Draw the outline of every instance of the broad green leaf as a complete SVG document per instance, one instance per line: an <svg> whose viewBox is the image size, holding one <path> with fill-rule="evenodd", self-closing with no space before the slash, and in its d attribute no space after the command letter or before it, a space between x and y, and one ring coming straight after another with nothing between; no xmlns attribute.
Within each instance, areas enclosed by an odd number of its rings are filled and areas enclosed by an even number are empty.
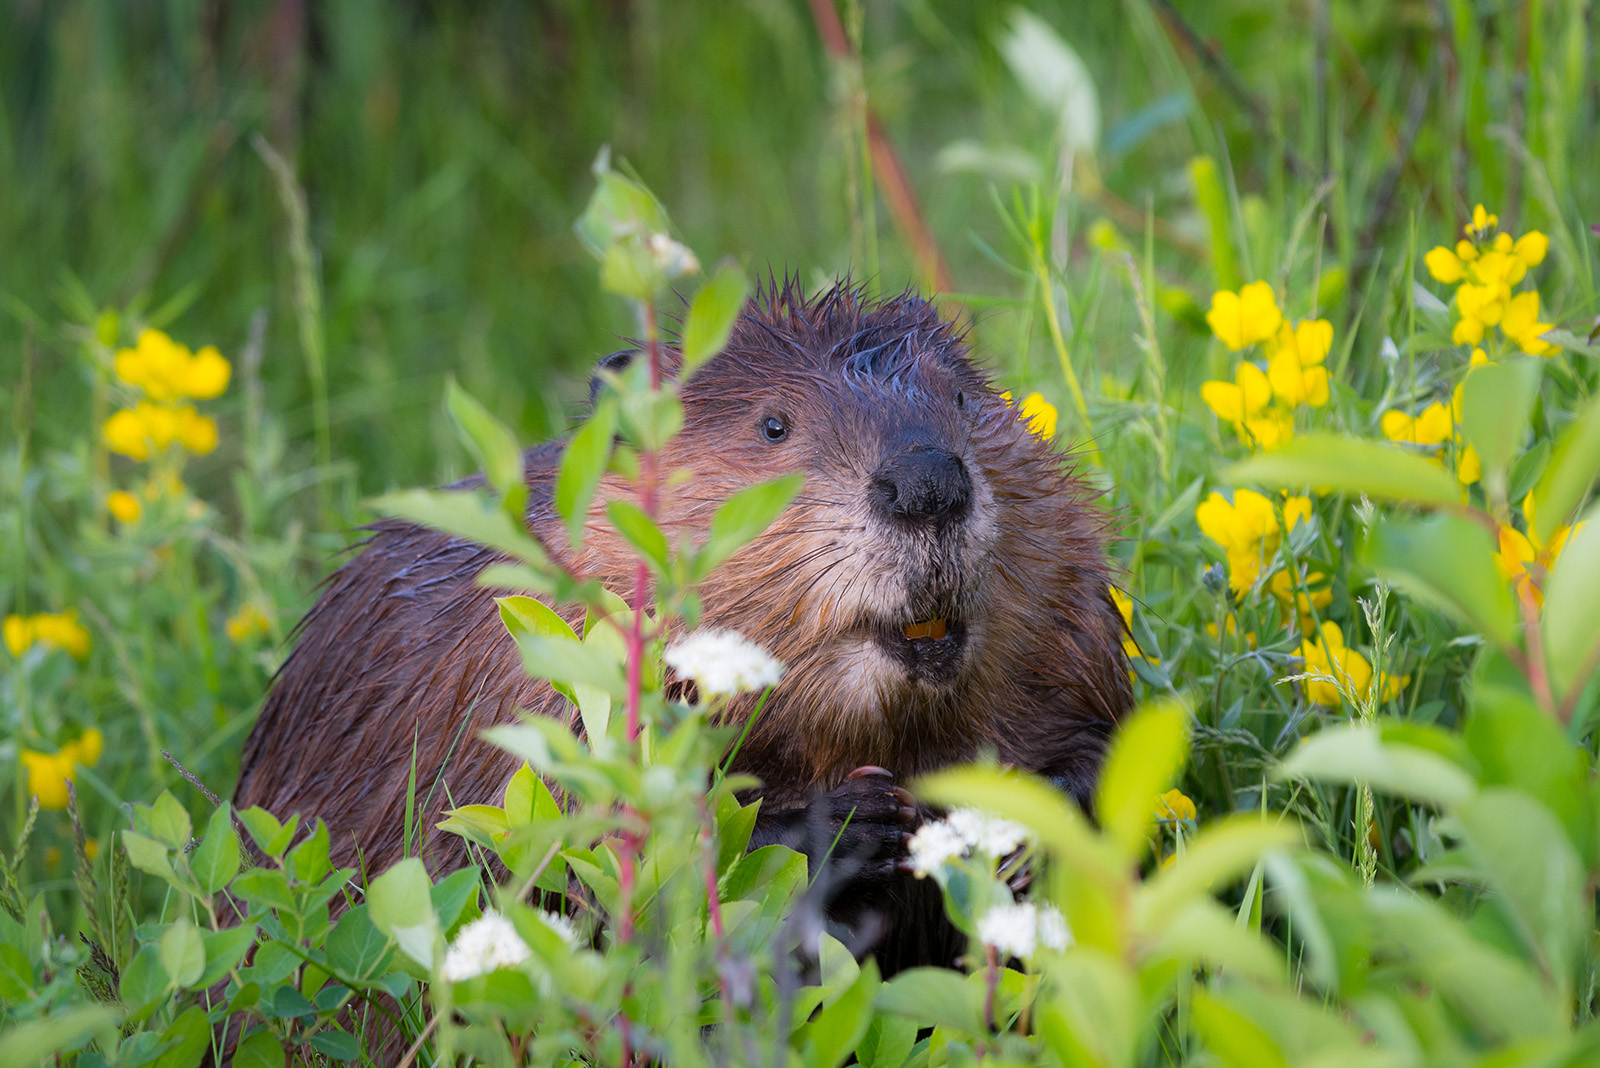
<svg viewBox="0 0 1600 1068"><path fill-rule="evenodd" d="M313 1047L331 1059L339 1061L351 1061L356 1059L361 1052L357 1039L352 1034L336 1027L315 1032L311 1037L310 1042Z"/></svg>
<svg viewBox="0 0 1600 1068"><path fill-rule="evenodd" d="M1600 505L1586 512L1585 520L1570 536L1544 586L1545 596L1541 627L1553 689L1560 698L1584 686L1600 666Z"/></svg>
<svg viewBox="0 0 1600 1068"><path fill-rule="evenodd" d="M164 1000L173 987L172 980L163 967L160 949L156 944L145 944L135 955L132 961L122 970L118 991L119 998L129 1011L141 1016Z"/></svg>
<svg viewBox="0 0 1600 1068"><path fill-rule="evenodd" d="M166 931L160 940L160 956L163 969L171 980L180 987L191 985L201 976L205 967L205 947L200 932L186 916L180 916Z"/></svg>
<svg viewBox="0 0 1600 1068"><path fill-rule="evenodd" d="M917 1025L914 1019L888 1014L880 1014L873 1018L865 1034L857 1045L856 1052L858 1063L864 1068L902 1068L906 1063L916 1043Z"/></svg>
<svg viewBox="0 0 1600 1068"><path fill-rule="evenodd" d="M168 791L162 791L147 816L151 835L169 847L183 849L188 847L192 832L192 824L188 813L181 803Z"/></svg>
<svg viewBox="0 0 1600 1068"><path fill-rule="evenodd" d="M302 883L311 884L319 883L331 870L330 855L330 836L326 823L318 819L312 834L305 839L291 851L288 857L287 870L291 877Z"/></svg>
<svg viewBox="0 0 1600 1068"><path fill-rule="evenodd" d="M1500 909L1547 974L1565 983L1583 947L1593 910L1584 888L1585 873L1564 829L1551 811L1518 789L1490 786L1455 809L1474 854L1495 893L1489 899Z"/></svg>
<svg viewBox="0 0 1600 1068"><path fill-rule="evenodd" d="M648 188L610 168L609 146L597 155L592 168L597 184L583 213L575 224L575 232L590 251L599 258L613 244L637 233L665 233L671 225L665 210Z"/></svg>
<svg viewBox="0 0 1600 1068"><path fill-rule="evenodd" d="M712 519L708 538L695 557L693 572L696 577L703 578L739 549L762 533L784 510L799 491L804 477L802 473L796 472L772 480L755 484L732 495L718 508Z"/></svg>
<svg viewBox="0 0 1600 1068"><path fill-rule="evenodd" d="M674 385L664 383L658 390L642 387L628 390L621 396L618 411L618 424L628 441L642 450L659 451L678 434L684 423L683 407Z"/></svg>
<svg viewBox="0 0 1600 1068"><path fill-rule="evenodd" d="M1131 856L1138 857L1146 847L1159 795L1175 781L1187 757L1189 713L1178 701L1170 700L1147 704L1122 722L1111 742L1097 789L1096 812L1105 831Z"/></svg>
<svg viewBox="0 0 1600 1068"><path fill-rule="evenodd" d="M454 929L461 921L474 919L481 914L478 899L482 884L479 872L475 866L457 870L439 880L430 890L430 898L434 913L438 918L441 928L447 933Z"/></svg>
<svg viewBox="0 0 1600 1068"><path fill-rule="evenodd" d="M110 1005L92 1004L64 1007L57 1013L8 1027L0 1036L4 1049L5 1065L31 1068L48 1063L65 1063L57 1055L77 1048L91 1035L101 1032L114 1043L121 1013Z"/></svg>
<svg viewBox="0 0 1600 1068"><path fill-rule="evenodd" d="M1301 974L1322 991L1352 995L1360 994L1372 961L1372 932L1359 891L1351 881L1348 869L1338 867L1324 854L1309 852L1294 856L1273 855L1266 858L1266 870L1275 895L1272 899L1286 913L1294 936L1303 948L1300 964Z"/></svg>
<svg viewBox="0 0 1600 1068"><path fill-rule="evenodd" d="M255 941L256 929L254 924L245 924L212 932L205 932L202 936L206 955L205 970L199 979L190 984L195 989L203 989L220 980L239 964Z"/></svg>
<svg viewBox="0 0 1600 1068"><path fill-rule="evenodd" d="M264 1029L253 1034L243 1040L235 1052L232 1062L233 1068L285 1068L286 1058L282 1045L276 1037Z"/></svg>
<svg viewBox="0 0 1600 1068"><path fill-rule="evenodd" d="M524 514L527 497L522 453L513 434L473 397L460 388L452 376L447 379L446 392L447 407L461 439L481 468L488 482L502 498L504 509L513 520L520 522Z"/></svg>
<svg viewBox="0 0 1600 1068"><path fill-rule="evenodd" d="M1375 525L1363 548L1367 564L1399 588L1450 613L1504 649L1516 646L1517 611L1509 587L1500 578L1493 558L1497 548L1488 530L1458 515L1443 513L1422 517L1385 517Z"/></svg>
<svg viewBox="0 0 1600 1068"><path fill-rule="evenodd" d="M838 997L807 1023L798 1036L805 1068L839 1068L861 1040L871 1020L874 995L881 984L876 964L869 959L860 970L855 981Z"/></svg>
<svg viewBox="0 0 1600 1068"><path fill-rule="evenodd" d="M1312 999L1298 997L1291 991L1235 983L1216 988L1196 1000L1196 1026L1214 1052L1219 1053L1225 1065L1278 1065L1286 1062L1273 1056L1275 1052L1290 1064L1310 1068L1399 1068L1400 1064L1390 1051L1374 1048L1356 1024ZM1210 1014L1212 1024L1224 1013L1232 1030L1204 1026L1199 1021ZM1253 1059L1265 1054L1266 1060Z"/></svg>
<svg viewBox="0 0 1600 1068"><path fill-rule="evenodd" d="M324 946L328 963L342 980L357 982L370 981L383 972L391 954L391 941L372 922L368 914L368 906L363 904L346 912L328 935Z"/></svg>
<svg viewBox="0 0 1600 1068"><path fill-rule="evenodd" d="M1529 414L1540 385L1544 361L1539 358L1515 358L1471 368L1462 386L1462 427L1468 440L1477 451L1487 480L1499 479L1502 490L1505 472L1529 431Z"/></svg>
<svg viewBox="0 0 1600 1068"><path fill-rule="evenodd" d="M1197 990L1190 1003L1190 1020L1208 1049L1225 1068L1287 1068L1288 1062L1283 1052L1269 1034L1246 1016L1216 998Z"/></svg>
<svg viewBox="0 0 1600 1068"><path fill-rule="evenodd" d="M1600 394L1592 397L1577 418L1565 428L1557 440L1548 465L1532 493L1537 504L1535 528L1540 542L1546 542L1583 502L1600 472Z"/></svg>
<svg viewBox="0 0 1600 1068"><path fill-rule="evenodd" d="M203 841L189 856L190 869L207 896L216 894L232 880L239 870L241 859L240 843L232 822L231 806L224 802L210 817Z"/></svg>
<svg viewBox="0 0 1600 1068"><path fill-rule="evenodd" d="M1554 719L1539 709L1532 699L1517 690L1485 681L1474 682L1472 710L1462 730L1462 738L1479 766L1478 781L1483 786L1514 786L1538 800L1566 826L1572 845L1586 853L1594 850L1592 815L1585 792L1589 779L1589 763L1584 750L1573 744Z"/></svg>
<svg viewBox="0 0 1600 1068"><path fill-rule="evenodd" d="M726 343L748 292L748 282L743 272L733 265L719 267L715 274L697 293L691 305L684 328L681 347L683 361L678 377L686 382L699 366L722 350Z"/></svg>
<svg viewBox="0 0 1600 1068"><path fill-rule="evenodd" d="M536 598L522 595L495 598L501 620L512 637L520 642L522 636L541 635L569 639L576 642L577 636L570 626L560 615ZM569 685L553 682L554 688L569 700L576 703L576 698Z"/></svg>
<svg viewBox="0 0 1600 1068"><path fill-rule="evenodd" d="M148 874L157 876L175 886L181 887L170 861L168 847L162 843L133 831L124 829L121 833L122 842L133 867Z"/></svg>
<svg viewBox="0 0 1600 1068"><path fill-rule="evenodd" d="M566 524L571 546L575 551L580 547L590 504L604 471L616 435L618 415L615 400L609 396L601 400L588 420L573 436L562 454L554 497L556 510Z"/></svg>
<svg viewBox="0 0 1600 1068"><path fill-rule="evenodd" d="M1272 822L1255 813L1239 813L1205 826L1174 861L1138 887L1133 905L1139 929L1153 933L1160 932L1194 901L1206 897L1216 887L1249 872L1266 854L1296 846L1301 838L1298 827L1279 818Z"/></svg>
<svg viewBox="0 0 1600 1068"><path fill-rule="evenodd" d="M185 1010L162 1032L162 1045L166 1047L160 1057L153 1062L151 1068L196 1068L210 1048L212 1034L205 1010L195 1004Z"/></svg>
<svg viewBox="0 0 1600 1068"><path fill-rule="evenodd" d="M430 893L432 885L422 861L415 857L408 857L396 863L371 882L366 895L368 915L373 925L381 932L393 936L398 929L427 924L435 919Z"/></svg>
<svg viewBox="0 0 1600 1068"><path fill-rule="evenodd" d="M1421 457L1380 442L1320 433L1302 435L1273 451L1254 456L1228 468L1221 477L1231 484L1255 484L1276 488L1310 487L1325 492L1359 493L1418 504L1451 507L1460 505L1460 490L1451 476Z"/></svg>
<svg viewBox="0 0 1600 1068"><path fill-rule="evenodd" d="M1080 946L1064 956L1047 963L1045 971L1052 996L1044 1000L1039 1016L1041 1031L1053 1048L1073 1051L1078 1059L1063 1057L1065 1063L1087 1065L1132 1065L1146 1014L1136 975L1126 962L1101 949Z"/></svg>
<svg viewBox="0 0 1600 1068"><path fill-rule="evenodd" d="M601 643L592 641L580 642L564 637L531 633L517 635L517 643L525 669L532 676L546 679L571 689L580 684L593 687L620 697L625 693L624 662L614 651Z"/></svg>
<svg viewBox="0 0 1600 1068"><path fill-rule="evenodd" d="M1281 982L1284 974L1282 955L1249 927L1241 927L1230 912L1223 909L1208 896L1197 896L1179 910L1151 945L1153 953L1188 965L1203 964L1269 983Z"/></svg>
<svg viewBox="0 0 1600 1068"><path fill-rule="evenodd" d="M280 858L292 840L299 823L299 814L292 816L286 823L281 823L270 813L258 807L238 810L237 815L263 853L274 858Z"/></svg>
<svg viewBox="0 0 1600 1068"><path fill-rule="evenodd" d="M939 968L918 967L902 972L880 987L873 1002L880 1011L913 1018L923 1026L931 1024L950 1028L973 1035L983 1031L982 1012L979 994L968 986L960 972Z"/></svg>
<svg viewBox="0 0 1600 1068"><path fill-rule="evenodd" d="M255 868L246 871L234 879L231 890L235 895L248 902L270 908L294 911L295 901L285 873L277 868Z"/></svg>
<svg viewBox="0 0 1600 1068"><path fill-rule="evenodd" d="M1476 787L1471 775L1457 764L1423 747L1396 742L1385 742L1381 732L1374 726L1353 725L1321 731L1305 740L1278 769L1276 776L1281 779L1306 778L1353 784L1364 781L1376 790L1427 803L1445 805L1458 803L1471 796Z"/></svg>
<svg viewBox="0 0 1600 1068"><path fill-rule="evenodd" d="M419 490L414 489L387 494L369 501L368 506L378 513L431 528L504 553L526 562L536 569L547 565L549 558L539 543L530 536L522 524L514 520L479 490Z"/></svg>
<svg viewBox="0 0 1600 1068"><path fill-rule="evenodd" d="M666 573L668 565L668 546L665 536L655 522L641 508L629 501L617 499L607 501L607 514L613 526L623 537L653 568L658 575Z"/></svg>

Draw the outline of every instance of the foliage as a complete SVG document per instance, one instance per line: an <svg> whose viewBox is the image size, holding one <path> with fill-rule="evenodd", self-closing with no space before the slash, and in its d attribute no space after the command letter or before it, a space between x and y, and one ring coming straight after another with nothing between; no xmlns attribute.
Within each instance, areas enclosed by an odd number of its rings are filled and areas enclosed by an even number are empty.
<svg viewBox="0 0 1600 1068"><path fill-rule="evenodd" d="M186 5L13 5L0 30L0 229L0 374L12 387L0 469L5 659L0 662L0 783L9 786L0 869L0 1062L189 1066L232 1050L233 1062L758 1063L899 1068L963 1064L1580 1065L1599 1059L1595 717L1600 700L1600 413L1594 223L1592 14L1581 4L1399 7L1336 1L1300 11L1133 1L1037 14L984 5L844 5L849 56L820 65L801 8L638 8L618 41L603 9L530 14L515 4L386 19L357 4L314 5L318 46L267 79L250 68L282 43L250 20L201 28ZM1091 821L1046 785L991 766L946 770L915 787L951 815L925 826L912 855L971 944L961 968L881 976L826 930L804 859L779 847L746 851L758 807L737 802L718 690L768 685L778 667L724 636L692 648L697 583L782 511L796 480L753 486L723 504L702 544L675 544L656 520L672 477L651 464L683 419L659 347L678 343L687 375L722 346L750 272L689 250L730 250L818 272L852 266L883 290L925 268L872 144L879 118L901 143L963 293L947 294L1034 433L1068 442L1123 524L1121 609L1141 707L1114 740ZM478 865L434 881L414 856L385 872L331 871L326 827L219 804L256 701L337 534L365 518L354 493L448 477L482 469L484 490L387 492L370 506L495 547L511 559L488 576L526 666L576 705L585 738L537 722L498 730L493 741L527 761L496 804L460 805L440 829L470 841ZM645 349L567 442L554 495L574 545L606 471L632 472L639 495L606 502L606 519L639 556L628 600L562 570L524 529L521 438L550 436L564 417L557 365L584 363L608 326ZM698 705L661 687L662 656L705 665ZM560 78L516 71L527 37ZM552 599L589 605L576 630L545 607ZM590 159L608 137L639 171ZM170 59L172 85L140 51Z"/></svg>

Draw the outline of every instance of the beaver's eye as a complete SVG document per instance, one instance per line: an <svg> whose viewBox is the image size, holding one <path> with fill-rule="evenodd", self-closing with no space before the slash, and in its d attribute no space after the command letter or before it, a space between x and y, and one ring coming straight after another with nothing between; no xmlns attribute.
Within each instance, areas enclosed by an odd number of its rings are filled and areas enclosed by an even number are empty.
<svg viewBox="0 0 1600 1068"><path fill-rule="evenodd" d="M779 442L786 438L788 431L786 426L782 420L774 416L769 416L762 425L762 431L766 439L770 442Z"/></svg>

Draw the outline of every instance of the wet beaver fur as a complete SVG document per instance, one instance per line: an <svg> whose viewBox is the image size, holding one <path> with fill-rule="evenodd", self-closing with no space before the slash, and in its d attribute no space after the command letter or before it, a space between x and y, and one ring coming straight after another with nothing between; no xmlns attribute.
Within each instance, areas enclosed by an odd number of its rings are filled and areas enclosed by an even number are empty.
<svg viewBox="0 0 1600 1068"><path fill-rule="evenodd" d="M773 652L788 669L738 754L734 770L760 778L762 805L751 847L785 841L817 860L834 845L829 914L860 936L885 969L952 961L964 948L944 918L936 887L910 878L898 865L919 814L897 781L988 754L1042 775L1087 805L1109 730L1132 701L1104 551L1106 522L1062 455L1031 432L972 362L959 330L916 295L875 302L847 284L808 299L795 282L769 283L742 312L726 348L682 387L685 429L664 451L661 470L690 469L694 480L665 495L663 524L702 533L717 502L750 483L796 469L807 474L800 495L764 535L724 564L703 586L704 624L739 631ZM577 723L575 711L545 683L529 679L478 574L498 558L492 550L400 521L379 521L359 554L328 579L270 693L245 750L235 804L322 817L331 826L334 860L380 872L400 857L414 738L419 807L442 768L442 784L416 822L431 829L448 804L496 801L516 762L475 735L524 711ZM572 556L550 499L562 447L558 441L526 452L527 526L552 553L622 594L631 591L635 558L603 520L603 498L633 491L611 475L598 492L582 550ZM422 854L435 873L467 862L460 838L434 832ZM749 698L733 706L736 722L752 710Z"/></svg>

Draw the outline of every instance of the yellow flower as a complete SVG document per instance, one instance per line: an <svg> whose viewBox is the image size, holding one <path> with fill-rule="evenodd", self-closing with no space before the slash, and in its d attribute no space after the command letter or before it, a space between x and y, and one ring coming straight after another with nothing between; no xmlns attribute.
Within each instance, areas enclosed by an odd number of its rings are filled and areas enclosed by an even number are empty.
<svg viewBox="0 0 1600 1068"><path fill-rule="evenodd" d="M1394 442L1426 446L1438 446L1451 439L1455 430L1450 407L1436 402L1414 417L1403 412L1394 410L1385 412L1381 418L1381 427L1385 436Z"/></svg>
<svg viewBox="0 0 1600 1068"><path fill-rule="evenodd" d="M1474 447L1469 444L1459 446L1456 457L1457 465L1456 474L1458 482L1464 486L1469 486L1478 482L1481 478L1482 471L1480 458Z"/></svg>
<svg viewBox="0 0 1600 1068"><path fill-rule="evenodd" d="M1228 559L1230 584L1236 595L1253 586L1266 563L1276 554L1284 528L1280 528L1271 500L1251 490L1234 490L1232 503L1215 491L1196 509L1196 519L1203 533L1222 547ZM1311 515L1309 498L1295 497L1285 500L1283 509L1288 530Z"/></svg>
<svg viewBox="0 0 1600 1068"><path fill-rule="evenodd" d="M126 491L118 490L109 494L106 499L106 504L110 513L122 523L131 524L137 521L142 513L142 505L137 497Z"/></svg>
<svg viewBox="0 0 1600 1068"><path fill-rule="evenodd" d="M1030 431L1047 440L1055 436L1058 418L1057 409L1042 397L1041 393L1033 392L1024 398L1020 407L1020 416L1028 425Z"/></svg>
<svg viewBox="0 0 1600 1068"><path fill-rule="evenodd" d="M1219 291L1214 294L1210 310L1205 317L1214 334L1232 351L1237 351L1250 344L1269 340L1276 335L1282 322L1282 315L1276 303L1272 287L1264 281L1258 281L1244 286L1239 292Z"/></svg>
<svg viewBox="0 0 1600 1068"><path fill-rule="evenodd" d="M1198 815L1194 802L1179 789L1172 789L1160 795L1156 808L1156 818L1165 821L1194 821Z"/></svg>
<svg viewBox="0 0 1600 1068"><path fill-rule="evenodd" d="M1531 493L1524 498L1521 505L1529 533L1524 534L1510 525L1500 526L1495 562L1502 579L1514 583L1518 591L1529 593L1536 604L1542 607L1544 597L1542 586L1545 579L1555 566L1571 536L1583 527L1584 523L1561 527L1553 532L1548 542L1539 540L1536 529L1536 503Z"/></svg>
<svg viewBox="0 0 1600 1068"><path fill-rule="evenodd" d="M237 613L228 619L225 624L225 630L231 640L237 644L242 643L257 634L266 635L270 629L270 618L252 601L241 606Z"/></svg>
<svg viewBox="0 0 1600 1068"><path fill-rule="evenodd" d="M142 401L133 408L120 410L107 419L102 429L103 439L112 451L141 462L149 459L152 453L163 451L176 441L196 456L206 454L215 448L218 436L216 422L209 417L200 415L193 405L173 406Z"/></svg>
<svg viewBox="0 0 1600 1068"><path fill-rule="evenodd" d="M1241 437L1263 451L1270 451L1292 439L1294 427L1293 417L1290 412L1275 408L1269 410L1261 416L1244 420L1242 427L1236 427Z"/></svg>
<svg viewBox="0 0 1600 1068"><path fill-rule="evenodd" d="M68 784L74 782L77 766L92 767L98 763L103 747L103 739L99 729L89 728L77 739L64 745L59 753L50 754L23 748L21 755L28 777L27 789L30 795L38 797L41 809L64 810L68 802Z"/></svg>
<svg viewBox="0 0 1600 1068"><path fill-rule="evenodd" d="M91 646L91 638L88 631L78 622L75 609L60 613L46 613L30 616L8 615L1 626L6 646L14 657L19 657L36 644L62 649L80 661L87 656Z"/></svg>
<svg viewBox="0 0 1600 1068"><path fill-rule="evenodd" d="M1304 366L1294 352L1285 350L1270 361L1267 374L1273 392L1282 403L1292 408L1304 404L1314 408L1319 408L1327 404L1329 397L1329 380L1326 368L1321 366Z"/></svg>
<svg viewBox="0 0 1600 1068"><path fill-rule="evenodd" d="M1513 341L1526 353L1533 356L1548 356L1558 351L1557 347L1541 339L1540 335L1551 329L1553 324L1539 322L1539 293L1530 289L1511 298L1506 308L1501 325L1506 336Z"/></svg>
<svg viewBox="0 0 1600 1068"><path fill-rule="evenodd" d="M1541 232L1531 230L1515 241L1511 254L1521 261L1526 269L1539 265L1544 259L1549 247L1549 238Z"/></svg>
<svg viewBox="0 0 1600 1068"><path fill-rule="evenodd" d="M1143 658L1154 664L1160 664L1159 658L1150 656L1142 652L1136 641L1131 637L1132 611L1132 600L1122 591L1114 586L1109 588L1112 600L1122 618L1127 635L1122 642L1125 655L1131 658Z"/></svg>
<svg viewBox="0 0 1600 1068"><path fill-rule="evenodd" d="M1445 284L1454 284L1460 282L1464 276L1464 265L1461 258L1454 251L1442 246L1438 246L1429 251L1424 258L1424 262L1429 272L1435 280Z"/></svg>
<svg viewBox="0 0 1600 1068"><path fill-rule="evenodd" d="M1224 619L1224 628L1227 635L1234 636L1238 634L1238 625L1236 615L1230 611ZM1207 623L1204 627L1207 634L1215 640L1220 640L1219 630L1215 623ZM1244 638L1246 647L1254 649L1257 643L1256 633L1252 632L1246 632Z"/></svg>
<svg viewBox="0 0 1600 1068"><path fill-rule="evenodd" d="M153 401L170 402L185 398L208 399L218 396L226 390L232 368L214 346L207 346L192 356L187 347L178 344L162 331L148 328L140 333L135 348L119 350L114 359L114 372L117 378L140 389Z"/></svg>
<svg viewBox="0 0 1600 1068"><path fill-rule="evenodd" d="M1287 321L1282 325L1276 339L1277 355L1293 354L1301 366L1309 368L1323 363L1331 348L1333 332L1331 324L1326 319L1304 320L1300 324L1291 327Z"/></svg>
<svg viewBox="0 0 1600 1068"><path fill-rule="evenodd" d="M1464 227L1464 231L1470 236L1482 236L1490 229L1498 226L1498 216L1487 212L1484 206L1480 203L1475 206L1470 226Z"/></svg>
<svg viewBox="0 0 1600 1068"><path fill-rule="evenodd" d="M1398 679L1384 672L1375 684L1371 665L1361 653L1346 647L1339 627L1331 621L1324 621L1321 626L1321 642L1312 637L1306 637L1295 654L1304 660L1304 671L1309 674L1321 674L1337 681L1308 678L1304 680L1306 697L1315 704L1337 708L1342 702L1342 690L1363 698L1373 696L1382 701L1394 700L1409 681L1409 675Z"/></svg>
<svg viewBox="0 0 1600 1068"><path fill-rule="evenodd" d="M1260 413L1272 400L1272 387L1268 377L1252 363L1245 361L1236 370L1233 384L1216 380L1204 382L1201 387L1201 398L1220 418L1237 424Z"/></svg>
<svg viewBox="0 0 1600 1068"><path fill-rule="evenodd" d="M1319 572L1308 573L1301 585L1305 588L1304 592L1296 589L1289 570L1283 569L1270 576L1266 588L1284 607L1286 611L1293 610L1297 615L1301 631L1308 635L1315 632L1316 620L1313 611L1321 612L1332 604L1332 591L1326 584L1326 576Z"/></svg>

